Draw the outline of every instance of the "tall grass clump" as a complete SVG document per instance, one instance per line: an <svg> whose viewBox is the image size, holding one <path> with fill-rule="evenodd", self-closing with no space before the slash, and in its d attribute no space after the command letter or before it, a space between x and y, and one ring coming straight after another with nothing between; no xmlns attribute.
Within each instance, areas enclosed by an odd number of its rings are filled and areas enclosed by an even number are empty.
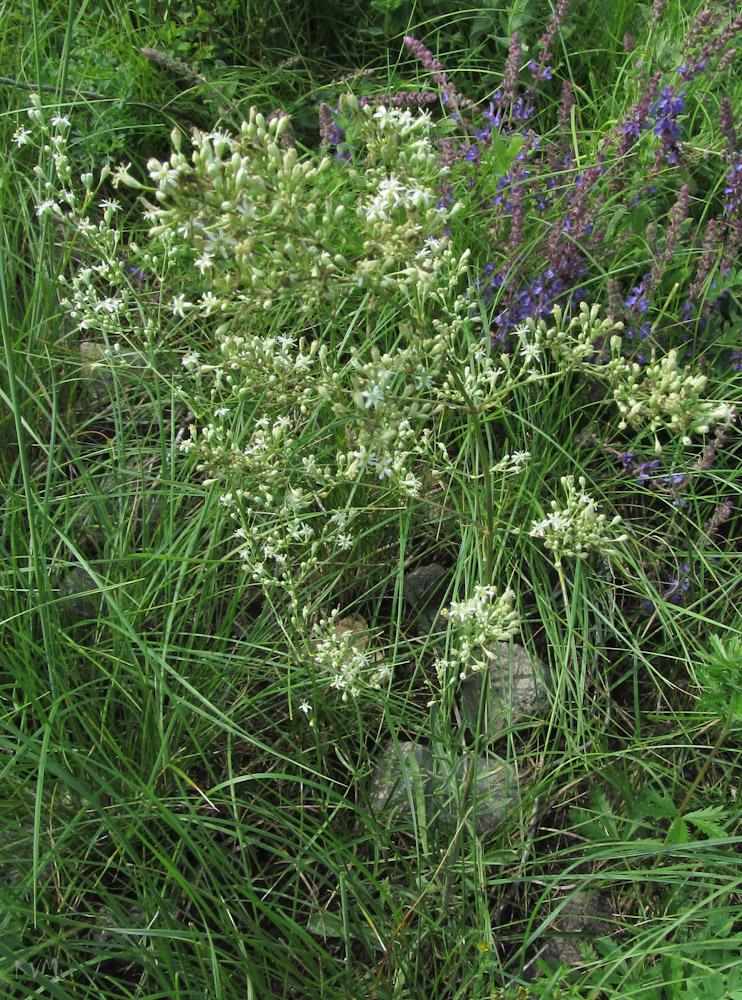
<svg viewBox="0 0 742 1000"><path fill-rule="evenodd" d="M0 813L0 978L9 997L162 997L733 997L741 990L738 768L740 740L739 374L741 363L738 263L742 223L742 155L736 133L741 91L734 55L742 30L737 4L655 3L640 20L617 8L613 25L635 33L603 50L614 72L590 74L567 0L539 13L540 41L513 24L494 91L468 93L442 55L408 34L388 80L359 71L319 106L317 142L302 145L290 115L267 104L244 111L230 87L209 83L218 121L149 131L151 152L98 156L84 95L65 105L43 86L5 111L0 298L3 350L0 705L4 805ZM520 646L543 673L545 710L535 719L493 720L491 665ZM497 824L485 824L484 773L507 775L508 801ZM399 787L386 805L378 793L380 761L397 762ZM437 799L427 800L426 754L448 778ZM432 568L437 584L419 597L409 581Z"/></svg>

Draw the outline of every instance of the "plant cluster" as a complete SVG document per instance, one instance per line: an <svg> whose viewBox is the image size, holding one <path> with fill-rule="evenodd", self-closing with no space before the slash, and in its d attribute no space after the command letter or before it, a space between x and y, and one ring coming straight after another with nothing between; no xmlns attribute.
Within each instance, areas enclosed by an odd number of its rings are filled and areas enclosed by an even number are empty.
<svg viewBox="0 0 742 1000"><path fill-rule="evenodd" d="M144 163L127 149L119 166L95 158L77 108L60 108L43 87L13 111L0 202L5 227L22 212L17 251L0 257L6 449L2 459L0 741L14 824L0 823L0 924L13 965L0 953L0 979L22 996L175 995L514 997L719 998L739 991L739 614L739 250L742 237L742 159L735 120L742 94L733 57L742 27L736 4L714 3L690 15L679 1L629 13L604 7L616 78L607 85L569 34L583 5L559 0L548 13L527 2L496 19L508 29L497 82L483 66L483 90L399 22L402 77L360 69L321 102L315 145L302 145L306 122L283 111L231 105L216 126L154 135ZM227 44L211 15L172 1L161 35L179 55L168 64L181 73ZM519 699L529 658L543 664L544 718L486 733L497 667ZM597 893L612 916L608 930L589 932L572 951L554 951L566 909ZM518 778L516 803L496 828L481 834L475 812L502 773ZM395 812L374 805L381 757L400 762ZM410 571L434 563L436 585L415 596ZM279 8L256 19L255 51L266 45ZM195 69L191 82L232 100L235 91ZM370 8L395 25L406 7L375 0ZM483 701L473 716L463 700L473 674ZM444 799L456 805L455 833L438 820ZM431 791L429 760L445 788ZM529 47L529 18L542 36Z"/></svg>

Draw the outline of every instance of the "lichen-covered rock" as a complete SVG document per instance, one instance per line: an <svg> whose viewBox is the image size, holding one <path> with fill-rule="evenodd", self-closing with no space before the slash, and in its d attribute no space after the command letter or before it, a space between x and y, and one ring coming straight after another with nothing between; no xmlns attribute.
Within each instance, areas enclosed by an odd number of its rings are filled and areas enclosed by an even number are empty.
<svg viewBox="0 0 742 1000"><path fill-rule="evenodd" d="M83 566L76 565L67 570L60 582L56 599L63 607L65 613L75 620L96 619L100 613L103 603L103 596L99 587L93 578Z"/></svg>
<svg viewBox="0 0 742 1000"><path fill-rule="evenodd" d="M436 631L446 631L446 622L439 614L442 600L446 590L445 568L438 564L433 563L420 566L405 574L403 588L403 598L414 613L414 624L423 632L430 632L434 627Z"/></svg>
<svg viewBox="0 0 742 1000"><path fill-rule="evenodd" d="M548 690L551 686L547 667L519 645L503 642L495 644L496 657L489 662L489 692L485 728L490 740L506 729L543 717L549 707ZM466 678L461 685L461 706L464 717L472 728L476 728L479 714L483 674L473 674Z"/></svg>
<svg viewBox="0 0 742 1000"><path fill-rule="evenodd" d="M561 906L557 915L550 926L549 933L553 936L539 957L550 964L577 967L584 965L586 949L590 947L595 938L615 932L616 926L612 905L607 895L601 892L580 891L573 894Z"/></svg>
<svg viewBox="0 0 742 1000"><path fill-rule="evenodd" d="M469 755L459 755L453 759L436 756L430 749L410 741L387 744L378 762L372 778L370 797L372 806L379 820L388 824L412 822L413 812L417 819L447 831L454 830L465 813L474 813L476 834L483 835L498 826L518 800L518 786L514 771L506 762L494 756L474 758ZM475 761L477 772L468 800L462 804L462 794L467 783L467 768Z"/></svg>

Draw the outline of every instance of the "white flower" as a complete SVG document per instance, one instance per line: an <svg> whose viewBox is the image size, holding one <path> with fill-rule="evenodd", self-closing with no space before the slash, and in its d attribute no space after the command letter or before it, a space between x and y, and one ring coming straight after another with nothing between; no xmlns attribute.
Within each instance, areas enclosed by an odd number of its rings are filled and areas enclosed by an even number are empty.
<svg viewBox="0 0 742 1000"><path fill-rule="evenodd" d="M182 319L186 319L185 310L194 308L193 303L186 301L184 293L181 293L174 298L172 304L172 314L178 316Z"/></svg>
<svg viewBox="0 0 742 1000"><path fill-rule="evenodd" d="M203 276L204 272L212 267L213 255L205 251L201 256L194 261L196 267Z"/></svg>
<svg viewBox="0 0 742 1000"><path fill-rule="evenodd" d="M121 164L117 166L113 172L111 183L115 189L118 189L119 185L123 184L128 187L138 189L142 187L141 183L129 173L131 162L125 165Z"/></svg>
<svg viewBox="0 0 742 1000"><path fill-rule="evenodd" d="M359 450L353 452L352 455L358 462L358 466L362 469L375 465L376 459L376 452L368 449L365 445L361 445Z"/></svg>
<svg viewBox="0 0 742 1000"><path fill-rule="evenodd" d="M540 356L540 350L536 345L526 342L519 353L525 359L524 363L528 364L538 360Z"/></svg>
<svg viewBox="0 0 742 1000"><path fill-rule="evenodd" d="M120 211L121 207L120 202L115 199L104 199L99 202L99 207L103 209L107 213L109 212L114 213Z"/></svg>
<svg viewBox="0 0 742 1000"><path fill-rule="evenodd" d="M200 358L199 352L191 351L184 356L181 362L182 366L186 368L194 368L198 366Z"/></svg>
<svg viewBox="0 0 742 1000"><path fill-rule="evenodd" d="M204 315L209 316L212 312L219 304L219 299L210 290L203 293L200 302L200 308L204 314Z"/></svg>
<svg viewBox="0 0 742 1000"><path fill-rule="evenodd" d="M110 315L115 315L122 309L124 305L123 301L114 297L109 297L100 301L94 308L94 313L106 312Z"/></svg>
<svg viewBox="0 0 742 1000"><path fill-rule="evenodd" d="M36 214L37 217L41 217L50 212L60 212L59 206L57 204L53 199L46 199L40 203L37 209Z"/></svg>
<svg viewBox="0 0 742 1000"><path fill-rule="evenodd" d="M304 371L308 371L312 366L313 360L310 356L299 353L295 359L293 367L295 372L300 373Z"/></svg>
<svg viewBox="0 0 742 1000"><path fill-rule="evenodd" d="M337 547L342 551L350 550L353 544L353 536L349 533L340 533L337 537Z"/></svg>
<svg viewBox="0 0 742 1000"><path fill-rule="evenodd" d="M160 189L163 190L167 187L177 187L179 174L177 170L171 168L167 162L160 162L155 159L150 159L147 164L149 173L152 180L157 182Z"/></svg>
<svg viewBox="0 0 742 1000"><path fill-rule="evenodd" d="M299 540L307 542L314 536L314 532L312 528L303 521L298 526L294 526L290 534L292 539Z"/></svg>
<svg viewBox="0 0 742 1000"><path fill-rule="evenodd" d="M308 701L304 700L299 703L299 710L307 716L311 711L311 706Z"/></svg>
<svg viewBox="0 0 742 1000"><path fill-rule="evenodd" d="M69 128L71 123L69 119L63 116L55 115L50 120L52 126L57 127L64 129Z"/></svg>
<svg viewBox="0 0 742 1000"><path fill-rule="evenodd" d="M19 128L13 135L13 140L18 148L28 143L29 138L32 134L32 130L23 128Z"/></svg>
<svg viewBox="0 0 742 1000"><path fill-rule="evenodd" d="M227 132L215 130L203 136L203 140L209 140L213 142L215 155L219 156L224 149L232 150L233 142L232 138Z"/></svg>
<svg viewBox="0 0 742 1000"><path fill-rule="evenodd" d="M418 498L421 486L421 481L410 472L400 484L409 497Z"/></svg>
<svg viewBox="0 0 742 1000"><path fill-rule="evenodd" d="M375 686L380 687L381 685L391 681L393 675L392 670L390 665L386 664L378 669L375 676L374 681Z"/></svg>
<svg viewBox="0 0 742 1000"><path fill-rule="evenodd" d="M225 406L217 408L214 412L214 418L221 418L225 416L230 412L230 408Z"/></svg>
<svg viewBox="0 0 742 1000"><path fill-rule="evenodd" d="M382 386L375 384L362 393L365 403L365 408L376 408L382 404L385 398Z"/></svg>
<svg viewBox="0 0 742 1000"><path fill-rule="evenodd" d="M560 566L563 555L585 559L593 550L605 556L615 555L614 542L626 541L626 536L616 536L613 530L622 520L618 515L608 522L605 514L599 514L597 504L585 491L586 480L580 476L579 483L582 492L576 491L573 476L562 477L561 482L566 494L567 505L560 510L556 500L551 501L551 510L543 520L532 522L531 537L543 539L544 546L553 552L556 567Z"/></svg>
<svg viewBox="0 0 742 1000"><path fill-rule="evenodd" d="M391 478L392 474L392 457L386 456L379 461L376 466L378 477L381 481L385 478Z"/></svg>

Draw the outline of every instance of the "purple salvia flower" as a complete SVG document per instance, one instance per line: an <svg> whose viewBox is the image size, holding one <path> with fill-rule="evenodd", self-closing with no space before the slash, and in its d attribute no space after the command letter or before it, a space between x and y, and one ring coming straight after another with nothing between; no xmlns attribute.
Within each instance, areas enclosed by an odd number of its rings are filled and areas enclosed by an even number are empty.
<svg viewBox="0 0 742 1000"><path fill-rule="evenodd" d="M679 604L682 600L684 594L689 590L691 582L690 577L691 569L689 561L679 565L676 576L669 583L667 587L663 592L663 596L673 604Z"/></svg>
<svg viewBox="0 0 742 1000"><path fill-rule="evenodd" d="M649 20L649 26L652 27L656 26L661 18L666 5L666 0L654 0L652 13Z"/></svg>
<svg viewBox="0 0 742 1000"><path fill-rule="evenodd" d="M566 169L569 165L568 161L571 137L571 113L576 101L572 84L565 79L562 84L561 100L558 110L558 138L555 144L547 146L547 159L551 173L557 175Z"/></svg>
<svg viewBox="0 0 742 1000"><path fill-rule="evenodd" d="M641 134L649 128L649 110L650 104L656 92L662 75L658 72L650 80L642 97L628 111L618 123L614 131L617 158L616 177L613 182L612 189L615 194L622 191L624 186L620 179L620 175L625 169L627 165L626 157L639 138Z"/></svg>
<svg viewBox="0 0 742 1000"><path fill-rule="evenodd" d="M717 506L710 520L705 523L703 527L703 532L708 536L709 540L713 540L717 537L720 527L730 518L733 511L733 506L731 500L726 500Z"/></svg>
<svg viewBox="0 0 742 1000"><path fill-rule="evenodd" d="M392 94L388 92L362 96L359 100L359 105L364 106L370 104L377 106L383 105L387 107L423 107L438 101L438 96L432 92L421 92L400 90Z"/></svg>
<svg viewBox="0 0 742 1000"><path fill-rule="evenodd" d="M430 50L426 48L424 44L413 37L408 35L404 37L404 43L407 47L418 59L422 63L423 67L432 73L435 82L439 83L443 83L445 79L443 67L439 60L435 58Z"/></svg>
<svg viewBox="0 0 742 1000"><path fill-rule="evenodd" d="M702 252L697 266L695 278L689 289L689 294L692 300L698 301L702 298L704 284L708 276L716 265L718 257L718 237L719 221L712 218L707 224Z"/></svg>
<svg viewBox="0 0 742 1000"><path fill-rule="evenodd" d="M724 194L728 196L728 200L725 203L725 210L729 215L736 211L742 203L742 156L736 154L726 176L727 183L724 189Z"/></svg>
<svg viewBox="0 0 742 1000"><path fill-rule="evenodd" d="M676 94L673 87L665 87L649 108L649 113L655 117L653 133L661 139L660 147L656 155L655 169L659 167L659 162L665 158L669 164L674 165L678 163L679 148L677 142L681 132L681 128L677 120L678 115L684 111L685 105L685 91Z"/></svg>
<svg viewBox="0 0 742 1000"><path fill-rule="evenodd" d="M674 87L669 86L664 88L654 102L650 107L650 113L656 116L658 120L654 130L655 135L660 135L665 128L662 121L666 118L675 118L684 111L685 105L685 91L675 94Z"/></svg>
<svg viewBox="0 0 742 1000"><path fill-rule="evenodd" d="M687 217L690 200L689 186L685 183L681 188L675 203L670 211L670 225L667 230L666 243L662 252L656 256L652 269L652 278L655 283L659 282L663 270L672 260L680 234L682 224Z"/></svg>
<svg viewBox="0 0 742 1000"><path fill-rule="evenodd" d="M511 226L508 245L508 253L511 258L514 258L522 243L523 239L523 224L524 220L523 203L523 184L513 184L511 192L511 199L512 203L511 216Z"/></svg>
<svg viewBox="0 0 742 1000"><path fill-rule="evenodd" d="M713 31L718 25L720 15L715 15L709 8L705 8L698 13L686 36L684 48L688 51L692 50L696 45L710 36Z"/></svg>
<svg viewBox="0 0 742 1000"><path fill-rule="evenodd" d="M693 53L693 57L676 70L683 80L691 79L700 72L707 71L711 58L721 55L719 68L729 65L734 56L729 48L730 44L742 29L742 14L739 14L727 23L718 33L713 34L720 25L723 14L706 9L699 13L686 37L684 52Z"/></svg>
<svg viewBox="0 0 742 1000"><path fill-rule="evenodd" d="M632 288L630 295L626 298L625 303L626 308L638 314L647 314L649 307L648 292L651 278L651 274L646 274L640 284Z"/></svg>
<svg viewBox="0 0 742 1000"><path fill-rule="evenodd" d="M552 79L552 67L549 65L542 65L536 63L535 59L531 59L528 65L528 67L534 79L534 83Z"/></svg>
<svg viewBox="0 0 742 1000"><path fill-rule="evenodd" d="M460 106L456 89L452 82L445 72L442 64L423 43L408 35L404 39L404 43L407 47L418 59L427 70L431 72L432 78L441 88L441 96L443 105L457 114Z"/></svg>
<svg viewBox="0 0 742 1000"><path fill-rule="evenodd" d="M722 56L719 62L719 72L721 72L728 68L733 64L737 54L737 50L733 48L726 51Z"/></svg>
<svg viewBox="0 0 742 1000"><path fill-rule="evenodd" d="M742 221L738 218L734 218L727 225L725 237L723 244L723 252L719 267L722 276L725 277L732 268L736 268L739 263L739 256L742 245Z"/></svg>
<svg viewBox="0 0 742 1000"><path fill-rule="evenodd" d="M619 283L615 278L609 278L607 284L607 295L608 313L614 320L623 315L624 305Z"/></svg>
<svg viewBox="0 0 742 1000"><path fill-rule="evenodd" d="M334 121L331 106L326 102L322 102L319 107L319 131L322 144L325 145L329 142L328 137L330 129Z"/></svg>
<svg viewBox="0 0 742 1000"><path fill-rule="evenodd" d="M725 138L727 148L730 153L734 153L737 147L737 137L734 122L734 117L730 99L726 96L721 99L719 109L719 117L720 129Z"/></svg>
<svg viewBox="0 0 742 1000"><path fill-rule="evenodd" d="M552 69L549 63L552 53L554 41L562 25L570 4L570 0L559 0L554 8L546 31L542 36L539 42L539 46L541 50L539 60L531 59L529 66L535 83L552 79Z"/></svg>
<svg viewBox="0 0 742 1000"><path fill-rule="evenodd" d="M660 462L658 458L650 461L645 461L634 465L633 470L636 476L636 481L640 483L644 483L651 479L650 472L657 470L660 466Z"/></svg>
<svg viewBox="0 0 742 1000"><path fill-rule="evenodd" d="M721 450L726 442L729 432L729 426L718 425L715 430L713 438L707 442L700 456L694 463L693 467L700 470L708 471L712 466L715 459L717 450ZM732 420L736 420L736 411L733 412Z"/></svg>
<svg viewBox="0 0 742 1000"><path fill-rule="evenodd" d="M521 60L521 52L519 34L516 30L511 38L508 55L505 66L501 91L496 105L503 111L515 104L518 98L518 82Z"/></svg>

